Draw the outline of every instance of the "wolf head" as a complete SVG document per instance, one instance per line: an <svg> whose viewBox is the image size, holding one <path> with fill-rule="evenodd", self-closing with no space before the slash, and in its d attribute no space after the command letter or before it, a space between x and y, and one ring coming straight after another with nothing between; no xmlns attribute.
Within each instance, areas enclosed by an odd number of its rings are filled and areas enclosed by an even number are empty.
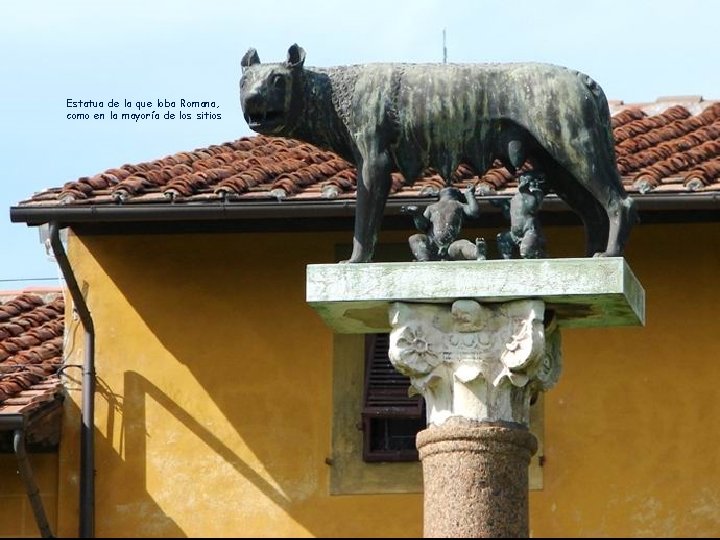
<svg viewBox="0 0 720 540"><path fill-rule="evenodd" d="M289 48L287 59L284 63L261 64L256 49L250 48L241 60L242 74L240 82L240 100L245 119L251 129L261 134L270 135L284 135L292 125L294 119L302 110L302 92L300 84L306 52L295 43Z"/></svg>

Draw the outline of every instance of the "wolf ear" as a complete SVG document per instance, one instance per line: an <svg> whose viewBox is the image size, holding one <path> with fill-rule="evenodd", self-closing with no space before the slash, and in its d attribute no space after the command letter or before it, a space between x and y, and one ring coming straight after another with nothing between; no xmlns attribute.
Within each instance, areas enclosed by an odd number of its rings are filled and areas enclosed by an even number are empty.
<svg viewBox="0 0 720 540"><path fill-rule="evenodd" d="M288 50L288 54L286 63L287 67L292 69L296 69L302 68L305 60L305 50L296 44L292 44Z"/></svg>
<svg viewBox="0 0 720 540"><path fill-rule="evenodd" d="M241 59L241 67L243 72L249 67L255 64L260 64L260 60L258 55L256 49L250 48Z"/></svg>

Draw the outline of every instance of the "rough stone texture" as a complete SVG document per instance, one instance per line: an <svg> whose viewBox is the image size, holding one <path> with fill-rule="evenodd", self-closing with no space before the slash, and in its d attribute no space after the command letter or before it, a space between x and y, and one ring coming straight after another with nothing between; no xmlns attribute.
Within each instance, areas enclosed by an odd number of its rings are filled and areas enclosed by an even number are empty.
<svg viewBox="0 0 720 540"><path fill-rule="evenodd" d="M458 300L450 305L442 304L392 303L389 312L392 328L390 335L389 359L397 370L410 377L413 391L422 394L426 401L428 424L439 425L456 416L478 421L504 421L527 425L529 421L529 402L534 395L553 386L560 374L560 335L553 321L549 321L550 329L546 331L544 323L545 307L541 300L521 300L499 304L481 304L473 300Z"/></svg>
<svg viewBox="0 0 720 540"><path fill-rule="evenodd" d="M645 319L644 290L623 258L568 258L564 259L538 259L467 261L445 261L418 263L380 263L347 265L325 264L307 265L307 301L337 333L378 333L391 331L386 311L392 302L451 303L458 299L474 299L482 303L506 302L524 298L542 299L554 314L560 327L597 327L643 325Z"/></svg>
<svg viewBox="0 0 720 540"><path fill-rule="evenodd" d="M538 446L535 437L527 430L511 426L476 422L455 418L440 426L432 426L417 435L417 444L423 467L424 483L424 537L506 537L528 537L528 462Z"/></svg>

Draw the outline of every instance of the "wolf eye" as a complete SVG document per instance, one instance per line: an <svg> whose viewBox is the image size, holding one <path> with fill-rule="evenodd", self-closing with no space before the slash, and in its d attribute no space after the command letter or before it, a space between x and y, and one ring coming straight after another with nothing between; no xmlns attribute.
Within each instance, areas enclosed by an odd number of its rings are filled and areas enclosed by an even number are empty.
<svg viewBox="0 0 720 540"><path fill-rule="evenodd" d="M274 87L279 87L284 85L284 77L281 75L277 74L272 77L271 82Z"/></svg>

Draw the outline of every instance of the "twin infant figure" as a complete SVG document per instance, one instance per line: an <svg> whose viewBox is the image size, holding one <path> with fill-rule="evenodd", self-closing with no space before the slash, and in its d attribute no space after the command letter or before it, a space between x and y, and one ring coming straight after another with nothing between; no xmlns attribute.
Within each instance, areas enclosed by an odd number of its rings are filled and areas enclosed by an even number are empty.
<svg viewBox="0 0 720 540"><path fill-rule="evenodd" d="M438 201L426 207L424 211L416 206L404 206L400 211L412 215L416 228L421 232L408 238L410 247L416 261L457 260L482 260L487 258L487 246L484 238L476 238L474 243L465 239L457 239L463 223L464 217L479 218L480 208L475 195L475 186L470 186L462 191L453 187L443 188L440 192ZM518 182L518 191L509 201L491 203L501 207L505 215L510 221L510 230L497 234L497 244L500 255L505 259L511 259L516 248L521 258L541 258L545 256L545 241L538 216L539 210L545 195L542 176L531 172L520 175Z"/></svg>

